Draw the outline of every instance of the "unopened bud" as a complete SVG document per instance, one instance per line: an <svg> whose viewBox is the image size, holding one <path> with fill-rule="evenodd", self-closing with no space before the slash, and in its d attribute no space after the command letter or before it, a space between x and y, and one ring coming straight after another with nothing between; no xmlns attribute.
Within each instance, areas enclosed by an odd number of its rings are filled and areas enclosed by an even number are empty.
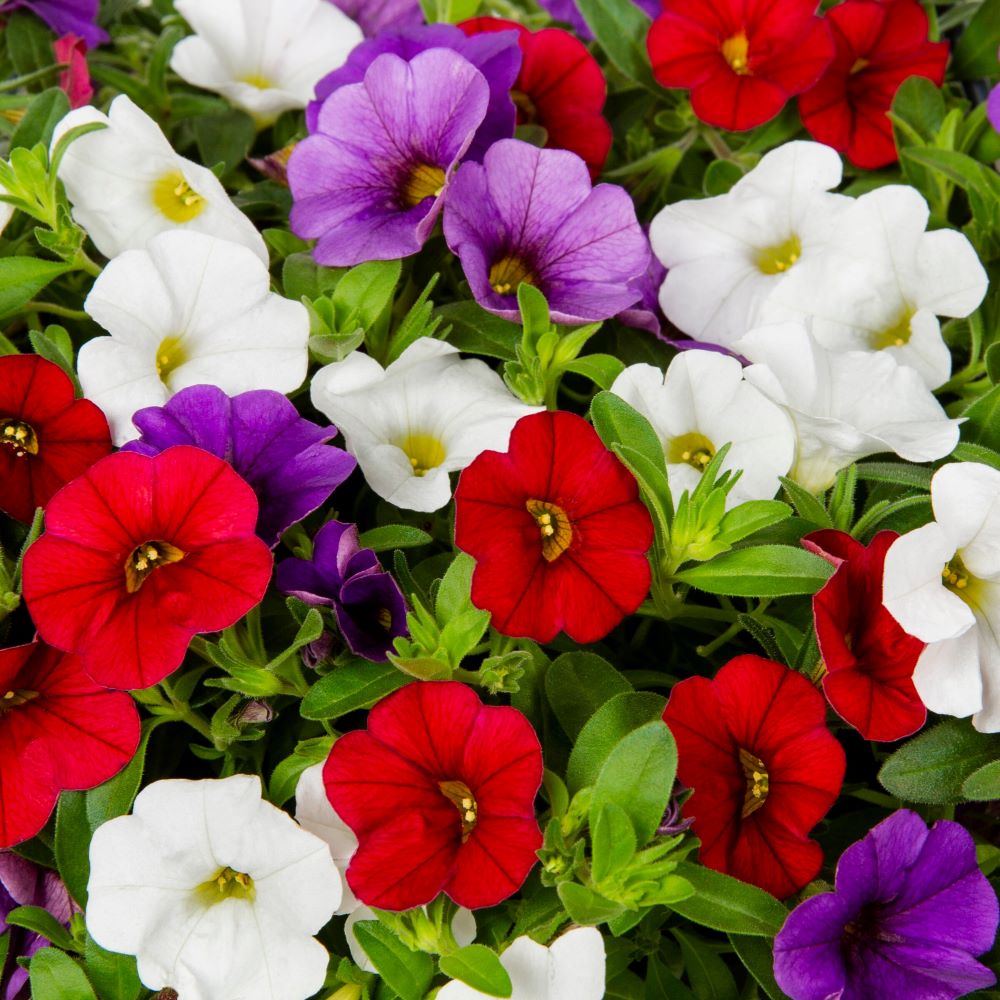
<svg viewBox="0 0 1000 1000"><path fill-rule="evenodd" d="M334 640L333 634L325 630L319 638L301 648L300 654L303 664L310 669L315 669L327 659L329 658L333 650Z"/></svg>

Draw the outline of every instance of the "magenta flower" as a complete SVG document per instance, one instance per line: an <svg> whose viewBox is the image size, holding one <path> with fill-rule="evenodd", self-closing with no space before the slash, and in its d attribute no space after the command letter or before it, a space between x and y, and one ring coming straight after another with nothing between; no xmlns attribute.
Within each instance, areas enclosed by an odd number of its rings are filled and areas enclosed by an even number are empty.
<svg viewBox="0 0 1000 1000"><path fill-rule="evenodd" d="M99 7L99 0L8 0L0 5L0 14L21 8L31 11L44 21L59 36L71 33L83 39L88 47L92 48L108 40L107 33L95 25Z"/></svg>

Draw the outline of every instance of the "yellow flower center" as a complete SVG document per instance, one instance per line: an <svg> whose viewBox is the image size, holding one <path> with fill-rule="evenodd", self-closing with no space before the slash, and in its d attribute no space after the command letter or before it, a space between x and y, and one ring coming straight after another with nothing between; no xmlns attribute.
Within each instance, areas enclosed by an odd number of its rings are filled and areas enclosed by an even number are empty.
<svg viewBox="0 0 1000 1000"><path fill-rule="evenodd" d="M460 814L462 842L465 843L468 839L476 825L478 816L478 807L472 792L466 784L458 779L439 782L439 788L441 792L456 808Z"/></svg>
<svg viewBox="0 0 1000 1000"><path fill-rule="evenodd" d="M5 445L13 450L16 457L21 458L27 455L37 455L39 450L37 435L31 425L13 418L0 419L0 444Z"/></svg>
<svg viewBox="0 0 1000 1000"><path fill-rule="evenodd" d="M411 172L402 190L402 199L408 207L415 207L428 197L437 197L441 192L444 186L446 178L445 172L442 168L426 164L418 164Z"/></svg>
<svg viewBox="0 0 1000 1000"><path fill-rule="evenodd" d="M734 72L739 75L749 75L748 54L749 43L745 31L741 31L735 35L725 40L722 44L722 54Z"/></svg>
<svg viewBox="0 0 1000 1000"><path fill-rule="evenodd" d="M867 59L858 57L849 71L851 75L857 74L867 68L870 62Z"/></svg>
<svg viewBox="0 0 1000 1000"><path fill-rule="evenodd" d="M12 709L16 708L30 701L39 696L39 692L30 690L11 690L0 696L0 714Z"/></svg>
<svg viewBox="0 0 1000 1000"><path fill-rule="evenodd" d="M671 439L666 447L666 457L669 464L688 464L699 472L704 470L716 453L716 449L713 443L705 436L697 432L690 432Z"/></svg>
<svg viewBox="0 0 1000 1000"><path fill-rule="evenodd" d="M247 874L233 869L227 866L221 869L210 879L195 888L195 893L205 905L213 905L227 898L244 899L252 902L255 898L255 888L253 879Z"/></svg>
<svg viewBox="0 0 1000 1000"><path fill-rule="evenodd" d="M763 806L769 793L769 776L765 766L761 760L744 749L739 748L739 758L746 781L746 789L741 817L746 818Z"/></svg>
<svg viewBox="0 0 1000 1000"><path fill-rule="evenodd" d="M871 345L874 350L881 350L892 347L900 347L909 342L911 335L911 321L914 313L912 309L904 308L894 323L885 329L872 335L871 340Z"/></svg>
<svg viewBox="0 0 1000 1000"><path fill-rule="evenodd" d="M385 608L380 608L376 614L376 619L377 623L384 631L389 632L392 625L392 615L389 609Z"/></svg>
<svg viewBox="0 0 1000 1000"><path fill-rule="evenodd" d="M157 568L181 561L185 556L184 552L170 543L163 541L147 541L136 547L129 556L124 567L127 593L137 593L147 577Z"/></svg>
<svg viewBox="0 0 1000 1000"><path fill-rule="evenodd" d="M256 73L251 73L238 78L238 82L244 83L261 90L274 89L274 82L262 74Z"/></svg>
<svg viewBox="0 0 1000 1000"><path fill-rule="evenodd" d="M945 587L970 604L974 604L974 595L978 579L970 573L959 554L957 554L942 568L942 578Z"/></svg>
<svg viewBox="0 0 1000 1000"><path fill-rule="evenodd" d="M204 209L206 204L204 197L192 189L180 171L176 170L164 175L154 182L152 189L152 200L157 209L172 222L179 224L187 223L198 217Z"/></svg>
<svg viewBox="0 0 1000 1000"><path fill-rule="evenodd" d="M497 294L504 295L515 294L520 283L535 284L535 278L529 266L519 257L512 255L506 255L492 265L490 271L488 280L490 285Z"/></svg>
<svg viewBox="0 0 1000 1000"><path fill-rule="evenodd" d="M527 510L535 520L541 536L543 557L548 562L552 562L570 547L573 537L573 531L569 517L563 509L556 504L536 499L530 499L525 502Z"/></svg>
<svg viewBox="0 0 1000 1000"><path fill-rule="evenodd" d="M180 337L167 337L159 345L156 352L156 367L157 373L161 380L166 383L171 374L188 360L187 355Z"/></svg>
<svg viewBox="0 0 1000 1000"><path fill-rule="evenodd" d="M417 433L411 433L405 438L398 445L407 456L415 476L422 477L432 469L441 465L446 457L446 449L441 440L431 434Z"/></svg>
<svg viewBox="0 0 1000 1000"><path fill-rule="evenodd" d="M774 275L783 273L790 269L800 258L802 248L798 236L794 234L780 244L757 251L756 264L761 272L768 275Z"/></svg>

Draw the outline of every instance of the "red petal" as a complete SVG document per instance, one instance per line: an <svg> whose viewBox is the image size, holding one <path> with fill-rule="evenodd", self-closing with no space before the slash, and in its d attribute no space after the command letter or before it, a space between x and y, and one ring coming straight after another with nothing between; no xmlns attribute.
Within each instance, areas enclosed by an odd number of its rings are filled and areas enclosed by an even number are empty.
<svg viewBox="0 0 1000 1000"><path fill-rule="evenodd" d="M520 888L537 859L536 852L542 845L542 836L535 818L481 817L467 842L460 847L454 862L453 873L444 887L445 892L457 903L470 909L497 905Z"/></svg>
<svg viewBox="0 0 1000 1000"><path fill-rule="evenodd" d="M804 887L818 874L823 862L823 853L819 844L791 832L774 818L779 814L766 805L744 821L727 859L726 873L764 889L781 899L789 897Z"/></svg>
<svg viewBox="0 0 1000 1000"><path fill-rule="evenodd" d="M16 417L36 428L71 406L74 400L74 389L71 381L58 365L36 355L23 354L0 357L0 417Z"/></svg>
<svg viewBox="0 0 1000 1000"><path fill-rule="evenodd" d="M741 131L751 129L768 121L777 115L787 102L789 95L786 90L760 77L736 74L726 65L691 91L691 101L694 112L704 122L729 131Z"/></svg>
<svg viewBox="0 0 1000 1000"><path fill-rule="evenodd" d="M457 772L475 794L480 817L528 817L536 828L534 803L543 775L542 751L537 734L528 719L514 708L483 706L467 735L463 752L461 769Z"/></svg>

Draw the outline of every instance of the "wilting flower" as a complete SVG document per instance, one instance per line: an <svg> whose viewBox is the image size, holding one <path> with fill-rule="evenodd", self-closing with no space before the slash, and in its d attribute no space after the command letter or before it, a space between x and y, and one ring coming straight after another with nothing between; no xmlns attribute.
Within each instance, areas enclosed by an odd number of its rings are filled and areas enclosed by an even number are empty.
<svg viewBox="0 0 1000 1000"><path fill-rule="evenodd" d="M742 655L723 666L712 680L691 676L674 686L663 716L678 744L678 778L694 791L683 807L684 816L694 818L693 832L701 841L699 860L705 865L760 887L782 899L794 894L816 876L822 864L822 848L807 836L838 797L845 770L845 753L826 727L826 705L821 695L803 675L758 656Z"/></svg>
<svg viewBox="0 0 1000 1000"><path fill-rule="evenodd" d="M200 449L182 444L153 457L122 452L107 456L59 492L46 509L45 533L30 547L24 558L24 596L40 636L53 645L79 655L88 674L104 686L133 690L155 684L180 665L193 634L218 631L233 624L261 600L270 577L272 561L268 548L254 533L258 506L252 490L224 461Z"/></svg>
<svg viewBox="0 0 1000 1000"><path fill-rule="evenodd" d="M324 841L300 828L286 813L262 799L259 777L240 774L217 780L159 780L141 790L130 815L113 819L96 830L90 848L91 872L88 888L87 927L96 942L106 949L136 956L140 980L152 990L170 986L185 1000L212 1000L237 996L244 1000L300 1000L315 993L323 984L329 957L325 948L313 937L334 913L341 899L341 881Z"/></svg>
<svg viewBox="0 0 1000 1000"><path fill-rule="evenodd" d="M412 682L382 700L369 713L367 730L347 733L336 741L323 771L327 794L336 813L356 834L360 844L347 869L347 879L356 896L369 906L399 911L432 901L442 890L458 904L471 909L499 904L518 889L535 863L542 838L534 812L534 799L540 785L543 768L539 740L527 719L512 707L484 706L473 689L454 682Z"/></svg>
<svg viewBox="0 0 1000 1000"><path fill-rule="evenodd" d="M998 925L998 898L977 864L975 844L969 833L957 823L943 819L928 829L923 819L910 810L898 810L845 851L837 866L835 892L810 896L791 913L774 942L774 973L779 986L794 1000L827 1000L831 997L856 998L906 998L910 1000L951 1000L993 985L997 977L974 958L992 946Z"/></svg>
<svg viewBox="0 0 1000 1000"><path fill-rule="evenodd" d="M512 430L508 452L486 451L462 473L456 493L456 545L478 560L472 579L472 603L492 613L492 624L503 634L529 637L546 644L562 629L579 644L598 641L639 606L649 591L650 569L646 554L653 540L653 526L634 479L583 418L567 412L543 412L522 418Z"/></svg>
<svg viewBox="0 0 1000 1000"><path fill-rule="evenodd" d="M517 289L522 282L537 286L547 298L554 322L575 324L606 319L636 302L640 293L629 284L647 269L649 249L628 193L618 186L602 184L593 189L585 162L571 152L552 149L543 150L515 139L497 142L485 155L483 164L467 163L453 181L445 209L444 230L449 247L460 259L475 298L483 308L505 318L518 320Z"/></svg>
<svg viewBox="0 0 1000 1000"><path fill-rule="evenodd" d="M66 63L68 67L60 73L59 86L66 94L73 109L89 104L94 94L86 58L87 46L82 38L70 33L56 40L53 44L53 50L57 62Z"/></svg>
<svg viewBox="0 0 1000 1000"><path fill-rule="evenodd" d="M108 40L108 34L96 25L99 8L99 0L7 0L0 4L0 14L19 9L29 10L43 20L58 35L75 34L84 40L88 47L94 47Z"/></svg>
<svg viewBox="0 0 1000 1000"><path fill-rule="evenodd" d="M423 24L423 15L419 0L328 0L332 2L360 26L365 36L369 38L391 28L396 30L412 28Z"/></svg>

